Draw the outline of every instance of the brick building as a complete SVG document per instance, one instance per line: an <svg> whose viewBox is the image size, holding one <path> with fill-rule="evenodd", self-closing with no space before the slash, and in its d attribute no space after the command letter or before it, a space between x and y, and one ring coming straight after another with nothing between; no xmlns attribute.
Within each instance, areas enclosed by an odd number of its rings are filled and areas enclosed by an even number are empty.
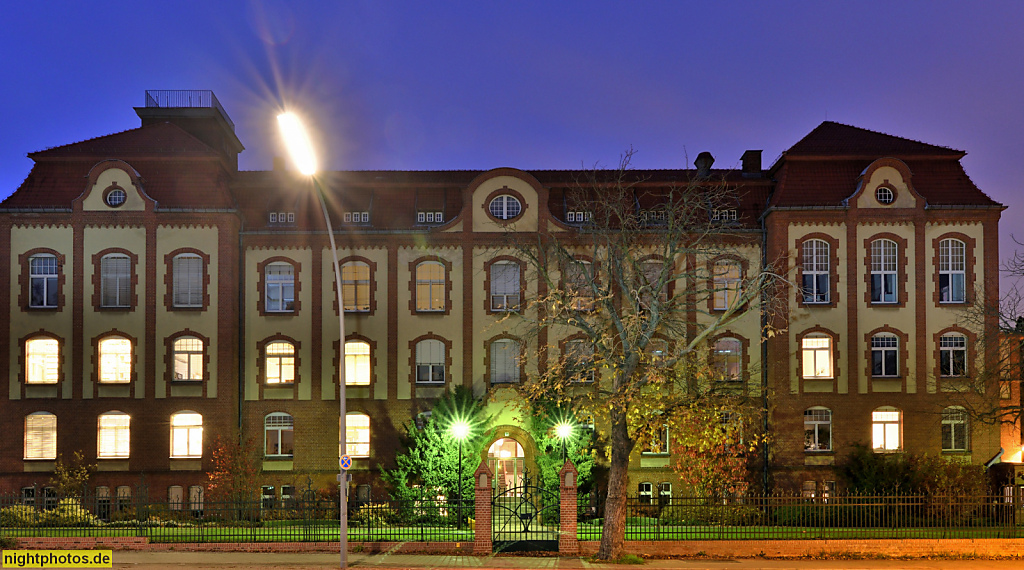
<svg viewBox="0 0 1024 570"><path fill-rule="evenodd" d="M0 292L9 325L0 328L3 426L13 436L0 443L0 491L11 492L48 480L56 456L81 451L100 468L94 480L100 494L116 494L145 481L153 498L200 494L215 437L241 437L263 448L263 477L267 492L283 499L311 481L318 488L332 483L337 471L340 344L332 259L320 208L309 181L287 170L237 171L237 154L244 149L227 114L211 92L149 92L139 128L33 153L35 165L22 185L0 205L0 277L10 284ZM764 259L788 268L793 281L784 312L770 315L783 334L762 341L760 315L753 312L721 335L747 372L739 374L746 394L769 401L773 439L770 469L780 486L809 488L834 480L833 461L858 440L881 451L930 452L982 463L1000 458L1000 430L971 422L965 404L997 400L999 387L984 383L983 331L960 327L957 310L997 301L998 205L973 185L958 162L964 153L826 121L763 171L759 151L746 151L741 169L713 171L746 197L730 215L747 237L740 247L751 264ZM328 173L322 177L339 246L345 296L348 448L356 484L373 485L381 467L393 464L401 430L455 384L488 397L499 426L491 454L512 457L505 475L513 477L540 452L506 402L515 398L509 386L538 369L533 357L521 365L512 356L524 342L499 319L538 288L526 278L525 263L504 241L509 232L574 232L588 214L567 209L566 194L581 173L503 168L487 171L365 171ZM639 491L673 491L668 455L637 450L631 464L631 483ZM693 176L694 170L668 169L635 173L653 190Z"/></svg>

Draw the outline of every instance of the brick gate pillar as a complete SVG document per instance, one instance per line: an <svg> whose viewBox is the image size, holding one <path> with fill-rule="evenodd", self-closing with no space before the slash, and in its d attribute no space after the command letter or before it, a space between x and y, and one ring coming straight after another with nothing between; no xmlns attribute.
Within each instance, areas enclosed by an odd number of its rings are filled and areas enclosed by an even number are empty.
<svg viewBox="0 0 1024 570"><path fill-rule="evenodd" d="M560 516L559 553L563 555L579 555L579 544L577 530L577 499L578 471L572 462L567 460L559 472L560 490Z"/></svg>
<svg viewBox="0 0 1024 570"><path fill-rule="evenodd" d="M474 474L475 496L475 517L473 555L491 555L493 550L492 537L492 484L493 474L487 465L487 461L483 459Z"/></svg>

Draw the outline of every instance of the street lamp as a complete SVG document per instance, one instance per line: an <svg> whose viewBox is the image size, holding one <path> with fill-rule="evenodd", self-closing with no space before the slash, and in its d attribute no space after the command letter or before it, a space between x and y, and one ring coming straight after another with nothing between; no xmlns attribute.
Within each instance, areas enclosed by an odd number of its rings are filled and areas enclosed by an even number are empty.
<svg viewBox="0 0 1024 570"><path fill-rule="evenodd" d="M566 446L567 439L572 436L574 426L570 423L566 421L562 421L555 426L555 432L557 437L561 440L563 454L563 465L567 459Z"/></svg>
<svg viewBox="0 0 1024 570"><path fill-rule="evenodd" d="M463 442L469 434L470 426L465 420L457 419L451 424L450 429L453 437L458 440L459 444L458 475L458 508L457 521L458 529L461 530L462 520L462 507L463 497L462 493L463 473Z"/></svg>
<svg viewBox="0 0 1024 570"><path fill-rule="evenodd" d="M331 248L338 300L340 338L339 393L339 428L340 440L339 451L341 455L347 455L346 411L345 348L345 340L344 305L342 291L342 280L334 234L326 205L324 192L316 176L318 170L316 157L310 140L301 120L293 113L288 112L277 115L279 127L289 153L300 172L304 175L309 176L316 190L326 225ZM340 568L347 568L347 469L339 462L339 510Z"/></svg>

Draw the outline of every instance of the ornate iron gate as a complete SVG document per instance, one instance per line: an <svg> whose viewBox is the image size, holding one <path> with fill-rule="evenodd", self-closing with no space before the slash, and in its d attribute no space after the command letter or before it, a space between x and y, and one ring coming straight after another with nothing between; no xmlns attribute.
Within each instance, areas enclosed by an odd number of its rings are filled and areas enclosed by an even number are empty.
<svg viewBox="0 0 1024 570"><path fill-rule="evenodd" d="M495 494L492 499L492 533L494 551L558 551L558 538L560 522L560 502L558 494L546 490L539 486L533 485L529 473L524 472L522 479L517 486L509 487Z"/></svg>

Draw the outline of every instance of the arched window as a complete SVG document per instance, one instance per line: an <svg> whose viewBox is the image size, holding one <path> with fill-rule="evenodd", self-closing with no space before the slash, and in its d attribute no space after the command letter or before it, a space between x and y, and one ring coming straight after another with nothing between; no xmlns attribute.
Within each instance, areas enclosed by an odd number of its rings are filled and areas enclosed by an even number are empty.
<svg viewBox="0 0 1024 570"><path fill-rule="evenodd" d="M902 447L902 412L895 407L880 407L872 412L872 447L877 452L888 452L899 451Z"/></svg>
<svg viewBox="0 0 1024 570"><path fill-rule="evenodd" d="M742 268L738 262L728 261L719 261L715 263L713 276L714 300L713 308L716 310L724 310L730 307L735 302L739 295L741 282Z"/></svg>
<svg viewBox="0 0 1024 570"><path fill-rule="evenodd" d="M505 261L492 263L489 268L490 298L491 311L515 311L518 307L520 299L520 266L516 263Z"/></svg>
<svg viewBox="0 0 1024 570"><path fill-rule="evenodd" d="M29 308L58 308L58 281L59 271L57 257L51 254L39 254L29 257L29 285L30 289Z"/></svg>
<svg viewBox="0 0 1024 570"><path fill-rule="evenodd" d="M174 380L191 381L202 381L204 372L203 362L205 353L203 340L196 337L184 336L175 339L173 343Z"/></svg>
<svg viewBox="0 0 1024 570"><path fill-rule="evenodd" d="M445 380L445 374L446 352L444 343L436 339L427 339L416 343L416 382L426 384L443 384Z"/></svg>
<svg viewBox="0 0 1024 570"><path fill-rule="evenodd" d="M941 426L941 439L943 451L967 451L969 447L970 434L968 416L964 408L957 406L952 406L944 409L942 413Z"/></svg>
<svg viewBox="0 0 1024 570"><path fill-rule="evenodd" d="M265 312L290 312L295 310L295 300L294 296L295 288L295 267L289 263L270 263L264 268L265 274Z"/></svg>
<svg viewBox="0 0 1024 570"><path fill-rule="evenodd" d="M958 239L944 239L939 242L939 280L940 302L945 303L965 303L966 244Z"/></svg>
<svg viewBox="0 0 1024 570"><path fill-rule="evenodd" d="M958 333L947 333L940 336L940 375L944 377L962 377L967 375L967 339L965 335Z"/></svg>
<svg viewBox="0 0 1024 570"><path fill-rule="evenodd" d="M341 266L343 299L346 312L370 312L370 269L367 263L359 261L351 261L345 263Z"/></svg>
<svg viewBox="0 0 1024 570"><path fill-rule="evenodd" d="M520 379L520 344L513 339L499 339L492 342L490 348L490 370L492 383L518 383Z"/></svg>
<svg viewBox="0 0 1024 570"><path fill-rule="evenodd" d="M801 338L802 377L806 379L830 379L834 377L833 368L832 338L824 334L814 333Z"/></svg>
<svg viewBox="0 0 1024 570"><path fill-rule="evenodd" d="M897 283L897 243L888 239L879 239L871 242L871 303L894 303L898 302L896 289Z"/></svg>
<svg viewBox="0 0 1024 570"><path fill-rule="evenodd" d="M801 267L803 303L830 303L830 246L826 241L818 239L804 241L802 249L802 260Z"/></svg>
<svg viewBox="0 0 1024 570"><path fill-rule="evenodd" d="M367 385L371 384L371 357L370 346L367 342L355 340L345 342L345 383L352 386Z"/></svg>
<svg viewBox="0 0 1024 570"><path fill-rule="evenodd" d="M101 307L131 307L131 259L125 254L109 254L102 257L100 265L101 301Z"/></svg>
<svg viewBox="0 0 1024 570"><path fill-rule="evenodd" d="M49 337L36 337L25 341L25 384L56 384L59 379L59 360L60 350L59 341Z"/></svg>
<svg viewBox="0 0 1024 570"><path fill-rule="evenodd" d="M294 450L294 439L293 435L294 419L291 415L281 412L275 412L265 416L265 456L279 458L292 457Z"/></svg>
<svg viewBox="0 0 1024 570"><path fill-rule="evenodd" d="M36 412L25 416L24 451L24 460L56 460L57 419L55 415L47 412Z"/></svg>
<svg viewBox="0 0 1024 570"><path fill-rule="evenodd" d="M871 340L872 368L872 377L898 377L900 373L898 356L899 352L899 343L896 335L889 333L881 333L873 336Z"/></svg>
<svg viewBox="0 0 1024 570"><path fill-rule="evenodd" d="M170 458L202 458L203 422L202 415L191 411L175 413L171 417L171 441Z"/></svg>
<svg viewBox="0 0 1024 570"><path fill-rule="evenodd" d="M275 341L267 344L264 349L265 373L265 380L268 385L295 384L295 346L287 341Z"/></svg>
<svg viewBox="0 0 1024 570"><path fill-rule="evenodd" d="M130 339L116 335L112 335L100 339L98 343L99 361L99 382L105 384L122 384L131 382L133 362L133 347Z"/></svg>
<svg viewBox="0 0 1024 570"><path fill-rule="evenodd" d="M805 440L804 447L805 451L831 451L832 414L829 409L822 407L812 407L804 411L804 420Z"/></svg>
<svg viewBox="0 0 1024 570"><path fill-rule="evenodd" d="M175 256L173 260L173 306L178 307L203 307L203 291L204 279L202 258L198 255L189 253Z"/></svg>
<svg viewBox="0 0 1024 570"><path fill-rule="evenodd" d="M352 457L368 457L370 452L370 419L368 415L356 412L346 413L346 454Z"/></svg>
<svg viewBox="0 0 1024 570"><path fill-rule="evenodd" d="M130 415L117 411L112 411L98 416L98 458L102 459L109 458L128 458L130 453Z"/></svg>
<svg viewBox="0 0 1024 570"><path fill-rule="evenodd" d="M742 364L743 350L741 341L735 338L727 337L716 340L714 348L713 363L717 370L719 380L730 381L738 381L742 380Z"/></svg>
<svg viewBox="0 0 1024 570"><path fill-rule="evenodd" d="M509 220L516 217L521 213L522 207L517 198L511 195L506 194L495 197L489 204L488 209L492 216L500 220Z"/></svg>
<svg viewBox="0 0 1024 570"><path fill-rule="evenodd" d="M434 261L423 261L416 266L416 310L422 312L445 311L445 292L446 282L445 267L442 263Z"/></svg>

